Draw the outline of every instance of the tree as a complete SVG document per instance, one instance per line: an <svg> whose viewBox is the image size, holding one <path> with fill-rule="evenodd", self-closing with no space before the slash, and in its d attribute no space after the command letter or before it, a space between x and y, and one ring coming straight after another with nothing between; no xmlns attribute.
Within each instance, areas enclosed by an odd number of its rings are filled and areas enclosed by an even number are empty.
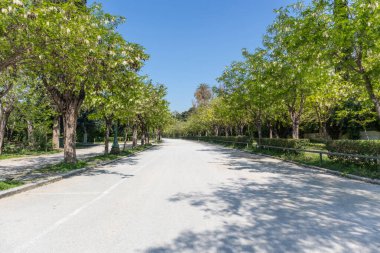
<svg viewBox="0 0 380 253"><path fill-rule="evenodd" d="M196 105L198 106L207 105L210 101L212 97L212 91L208 85L206 84L200 84L197 88L194 94L194 96L196 100Z"/></svg>
<svg viewBox="0 0 380 253"><path fill-rule="evenodd" d="M332 4L326 6L326 12L332 12L333 16L332 20L334 25L330 31L329 37L333 43L332 48L333 53L331 58L337 69L345 78L350 80L355 84L365 89L369 98L372 102L380 120L380 93L379 95L380 84L379 80L380 74L380 19L379 21L380 9L377 1L355 0L356 1L338 0L334 0ZM360 82L357 78L361 78Z"/></svg>
<svg viewBox="0 0 380 253"><path fill-rule="evenodd" d="M78 113L87 93L100 92L110 87L117 85L116 83L104 81L104 74L108 66L105 62L112 58L115 68L120 68L126 72L138 70L147 57L140 46L126 43L114 30L123 19L103 13L98 5L91 8L76 4L76 1L67 1L67 3L59 4L42 4L44 8L38 16L42 17L40 23L39 40L35 43L39 46L35 50L39 60L33 65L33 69L41 78L45 88L53 100L63 118L64 132L64 150L65 162L72 163L76 162L76 155L75 144Z"/></svg>
<svg viewBox="0 0 380 253"><path fill-rule="evenodd" d="M0 77L0 80L4 78L8 79L9 82L12 82L13 89L11 90L4 96L0 100L0 156L3 150L4 144L5 132L9 117L16 106L16 104L25 94L26 88L25 90L27 78L24 76L17 78L7 75L3 73Z"/></svg>

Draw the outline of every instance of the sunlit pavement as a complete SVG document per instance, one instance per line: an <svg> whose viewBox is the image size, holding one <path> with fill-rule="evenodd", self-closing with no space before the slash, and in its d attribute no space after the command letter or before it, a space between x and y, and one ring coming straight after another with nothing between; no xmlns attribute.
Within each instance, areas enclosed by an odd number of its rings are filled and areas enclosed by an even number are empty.
<svg viewBox="0 0 380 253"><path fill-rule="evenodd" d="M37 189L5 199L0 200L0 252L147 252L152 253L183 252L380 252L380 186L360 182L324 174L272 159L259 157L209 144L179 140L166 140L162 145L116 163Z"/></svg>

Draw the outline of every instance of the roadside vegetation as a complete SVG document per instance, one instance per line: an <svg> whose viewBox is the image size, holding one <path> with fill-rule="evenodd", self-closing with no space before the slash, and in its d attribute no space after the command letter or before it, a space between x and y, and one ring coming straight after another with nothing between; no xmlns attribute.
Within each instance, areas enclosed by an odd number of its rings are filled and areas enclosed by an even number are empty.
<svg viewBox="0 0 380 253"><path fill-rule="evenodd" d="M0 191L6 190L17 187L23 185L23 183L18 181L11 181L7 180L9 181L0 181Z"/></svg>
<svg viewBox="0 0 380 253"><path fill-rule="evenodd" d="M203 83L196 89L194 106L186 112L174 114L174 121L165 133L172 136L200 135L207 136L230 136L247 135L259 138L285 138L300 139L311 133L310 139L320 142L325 142L330 139L349 139L368 138L367 134L369 130L380 130L380 45L380 8L376 2L361 0L349 1L339 0L313 1L309 4L299 3L276 10L277 16L264 35L262 47L251 52L246 49L242 50L243 60L234 62L224 70L217 79L218 84L213 87Z"/></svg>
<svg viewBox="0 0 380 253"><path fill-rule="evenodd" d="M24 158L29 156L33 156L46 155L59 153L61 151L57 150L42 151L34 150L18 150L16 151L5 152L0 156L0 160L10 159L15 158Z"/></svg>
<svg viewBox="0 0 380 253"><path fill-rule="evenodd" d="M249 138L241 138L237 139L221 137L183 137L186 139L203 141L220 145L231 148L235 148L255 154L262 154L280 158L281 159L289 161L293 161L301 164L315 166L340 172L344 174L349 174L374 179L380 179L380 166L375 161L365 161L358 159L354 161L351 159L338 159L332 156L324 155L321 162L319 154L303 152L301 147L300 152L289 151L278 149L267 148L258 146L257 140L252 140ZM303 149L311 150L328 151L324 146L326 144L315 144L311 143L304 146Z"/></svg>
<svg viewBox="0 0 380 253"><path fill-rule="evenodd" d="M38 179L42 179L61 174L66 173L80 169L85 168L91 168L101 164L105 162L111 162L124 157L127 157L136 153L143 151L152 147L152 144L147 144L143 145L140 145L130 149L122 151L117 154L105 154L78 160L76 163L67 163L63 162L56 164L48 165L32 171L20 178L12 180L8 180L0 181L0 191L6 190L17 187Z"/></svg>
<svg viewBox="0 0 380 253"><path fill-rule="evenodd" d="M363 156L378 157L380 153L380 141L370 140L380 138L380 7L376 1L356 0L352 1L338 0L326 0L307 3L300 2L276 10L276 18L268 28L263 38L262 47L252 50L242 49L243 60L232 62L217 79L218 84L212 87L206 84L200 84L194 94L194 106L187 111L174 113L171 124L164 130L167 137L219 137L256 140L261 145L301 149L310 149L349 154L353 156L324 155L322 166L318 154L307 154L303 152L283 152L275 148L250 151L264 152L287 159L330 168L344 172L375 178L379 177L378 158L368 159L354 156Z"/></svg>
<svg viewBox="0 0 380 253"><path fill-rule="evenodd" d="M120 152L119 143L111 145L109 141L113 135L117 141L120 134L124 143L130 139L135 147L139 142L143 145L156 137L160 140L162 130L170 118L168 103L165 99L167 91L165 85L154 83L149 77L140 74L140 70L149 58L142 46L128 41L117 32L117 28L124 23L125 17L111 15L104 12L100 4L87 5L86 1L78 0L59 1L45 0L30 1L26 0L1 0L0 6L0 160L25 154L42 154L63 148L65 163L75 164L77 160L76 153L76 141L83 143L103 142L105 146L104 154Z"/></svg>
<svg viewBox="0 0 380 253"><path fill-rule="evenodd" d="M120 153L116 154L106 154L92 157L80 160L79 159L77 163L73 164L62 162L57 164L51 165L46 166L36 170L32 173L52 174L56 174L68 172L79 169L88 167L92 167L105 162L111 161L131 155L137 152L140 152L147 149L147 148L151 147L151 144L147 144L142 146L138 146L132 149L129 149L125 151L121 151Z"/></svg>

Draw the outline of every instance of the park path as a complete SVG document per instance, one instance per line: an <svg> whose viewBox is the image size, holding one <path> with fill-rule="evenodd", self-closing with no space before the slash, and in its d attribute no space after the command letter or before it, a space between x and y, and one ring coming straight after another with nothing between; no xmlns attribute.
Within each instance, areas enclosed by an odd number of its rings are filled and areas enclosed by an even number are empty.
<svg viewBox="0 0 380 253"><path fill-rule="evenodd" d="M140 154L68 179L5 199L0 199L0 252L124 252L163 253L192 252L198 253L265 252L380 252L380 186L328 175L277 160L253 155L209 144L180 140L166 140L162 144Z"/></svg>
<svg viewBox="0 0 380 253"><path fill-rule="evenodd" d="M58 153L46 155L24 157L2 160L0 160L0 179L14 178L16 176L22 175L39 168L50 164L54 164L63 161L63 152ZM103 154L104 150L104 145L96 145L77 149L77 157L80 159Z"/></svg>

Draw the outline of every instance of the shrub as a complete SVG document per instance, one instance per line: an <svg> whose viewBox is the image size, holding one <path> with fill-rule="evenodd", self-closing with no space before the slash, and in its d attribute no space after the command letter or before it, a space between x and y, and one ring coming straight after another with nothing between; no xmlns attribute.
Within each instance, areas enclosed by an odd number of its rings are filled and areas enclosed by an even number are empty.
<svg viewBox="0 0 380 253"><path fill-rule="evenodd" d="M223 141L228 142L236 142L251 143L252 141L252 139L248 136L231 136L227 137L223 136L202 136L200 137L185 137L186 139L199 140L211 142L218 142L222 143Z"/></svg>
<svg viewBox="0 0 380 253"><path fill-rule="evenodd" d="M376 141L372 140L373 141L359 140L338 140L336 141L329 141L326 146L327 150L330 152L341 153L361 155L370 156L379 156L380 152L380 141ZM357 164L372 165L377 164L378 160L376 159L370 159L350 157L340 156L329 155L329 158L334 160L353 163Z"/></svg>
<svg viewBox="0 0 380 253"><path fill-rule="evenodd" d="M272 139L266 138L264 138L260 140L261 141L260 145L269 146L281 147L285 148L304 149L310 144L310 140L308 139L282 139L276 138ZM259 140L255 140L258 142L256 143L259 143Z"/></svg>

